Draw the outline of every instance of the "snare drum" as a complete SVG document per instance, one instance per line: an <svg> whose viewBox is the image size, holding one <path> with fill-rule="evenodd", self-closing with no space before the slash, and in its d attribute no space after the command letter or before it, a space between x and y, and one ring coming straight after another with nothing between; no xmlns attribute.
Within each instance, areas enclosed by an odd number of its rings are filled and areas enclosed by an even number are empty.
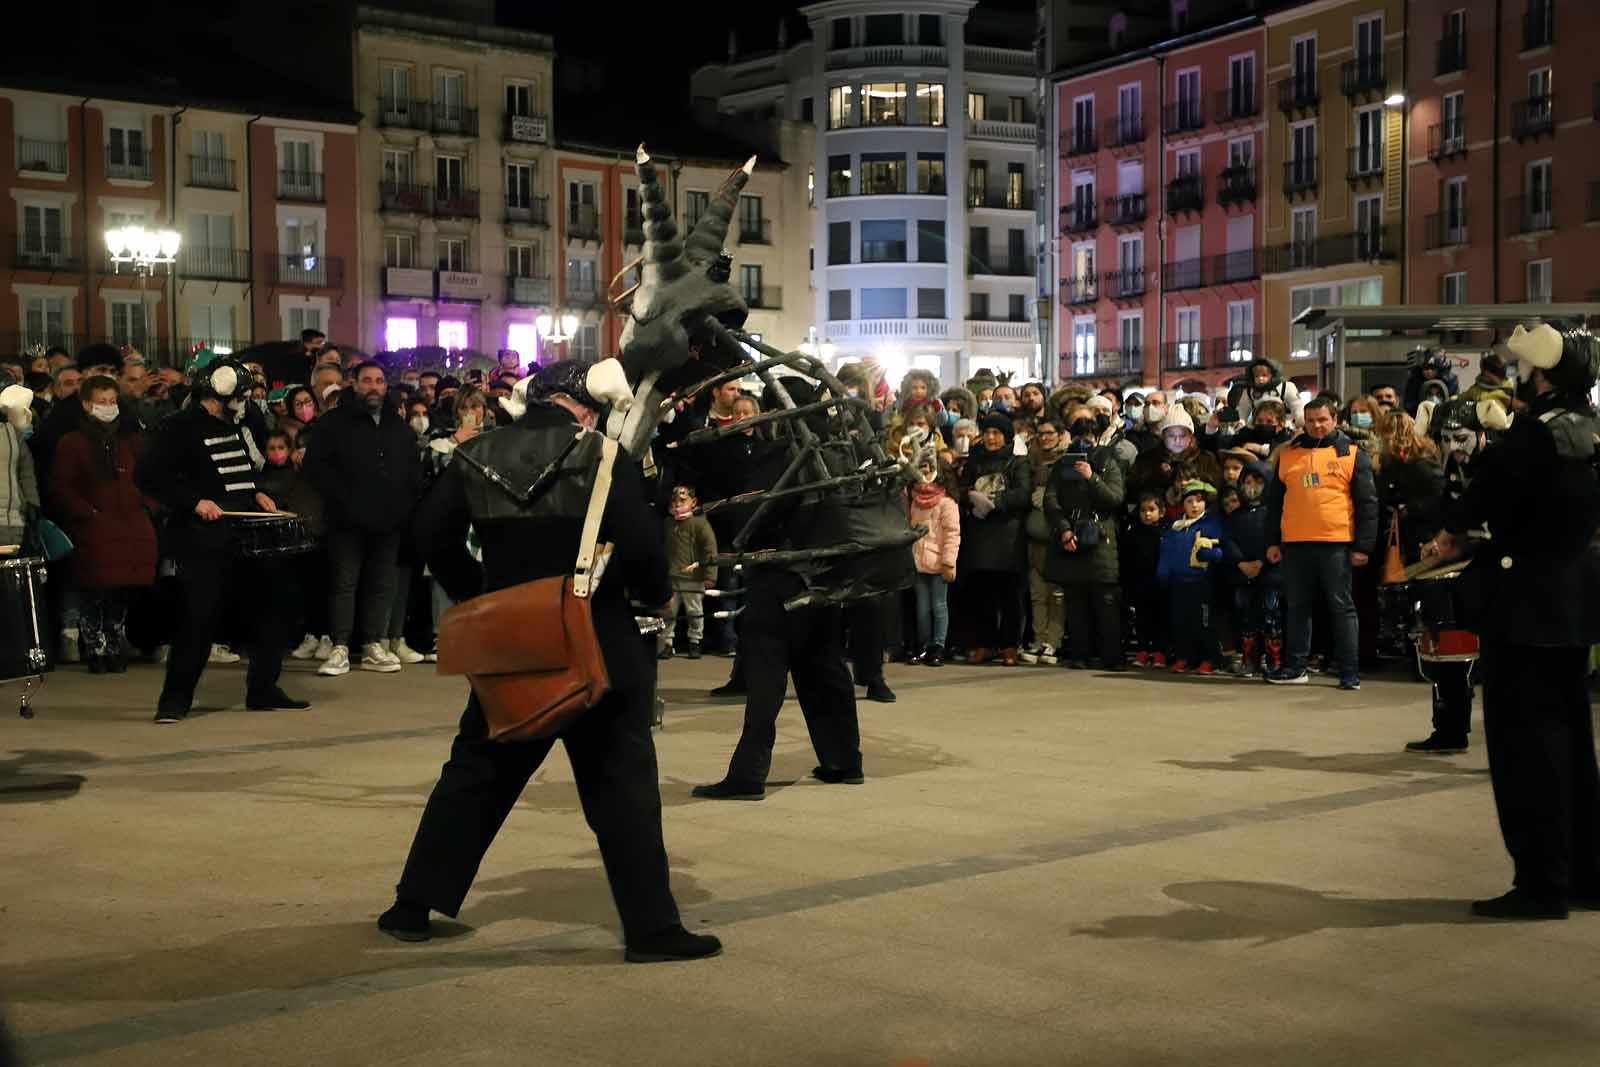
<svg viewBox="0 0 1600 1067"><path fill-rule="evenodd" d="M274 558L308 553L315 550L315 541L300 519L264 513L260 516L235 516L228 519L233 538L235 556L245 559Z"/></svg>
<svg viewBox="0 0 1600 1067"><path fill-rule="evenodd" d="M46 559L33 557L20 557L0 560L0 682L39 676L53 669L46 638Z"/></svg>
<svg viewBox="0 0 1600 1067"><path fill-rule="evenodd" d="M1409 659L1409 647L1422 627L1416 583L1409 581L1378 586L1379 609L1378 645L1381 653Z"/></svg>
<svg viewBox="0 0 1600 1067"><path fill-rule="evenodd" d="M1417 576L1415 582L1422 625L1416 637L1418 656L1425 661L1446 662L1462 662L1477 659L1479 651L1479 640L1476 634L1462 627L1457 599L1459 586L1456 581L1462 573L1462 567L1454 566Z"/></svg>

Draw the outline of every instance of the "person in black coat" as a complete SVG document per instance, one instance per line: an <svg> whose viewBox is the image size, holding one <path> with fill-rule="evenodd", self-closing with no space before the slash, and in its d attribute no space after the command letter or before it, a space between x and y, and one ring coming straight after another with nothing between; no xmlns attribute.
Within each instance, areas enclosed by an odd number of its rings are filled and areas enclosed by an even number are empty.
<svg viewBox="0 0 1600 1067"><path fill-rule="evenodd" d="M970 455L963 470L956 500L962 511L962 545L958 568L971 595L971 603L977 619L977 643L968 660L975 664L986 663L998 651L1001 662L1010 667L1019 663L1018 647L1022 634L1022 580L1026 567L1023 533L1024 521L1031 506L1032 478L1028 457L1015 454L1011 418L991 412L980 421L980 446Z"/></svg>
<svg viewBox="0 0 1600 1067"><path fill-rule="evenodd" d="M1281 666L1283 619L1278 565L1267 560L1268 537L1265 492L1273 477L1271 467L1258 460L1247 464L1239 479L1240 507L1224 517L1225 582L1231 591L1241 642L1240 674L1248 674L1259 667L1263 672Z"/></svg>
<svg viewBox="0 0 1600 1067"><path fill-rule="evenodd" d="M410 425L386 402L388 385L383 366L368 361L357 368L354 388L343 396L337 406L320 417L303 465L304 473L325 502L328 550L331 566L330 613L333 650L318 672L327 676L343 675L349 671L352 634L359 633L364 641L360 668L387 673L401 669L398 658L381 644L388 632L391 600L396 594L401 527L408 521L422 485L421 457Z"/></svg>
<svg viewBox="0 0 1600 1067"><path fill-rule="evenodd" d="M662 831L657 763L650 731L655 664L651 642L639 635L630 598L658 608L672 596L659 526L648 509L642 477L627 455L616 456L599 538L614 545L611 563L591 599L595 630L611 683L609 693L561 731L586 819L594 831L622 926L628 961L649 962L706 957L721 951L718 939L685 931L672 895ZM600 405L588 394L581 365L567 360L541 369L526 412L513 426L473 438L461 447L418 509L413 530L418 551L455 601L543 578L572 573L601 451L599 434L589 433L563 462L552 486L529 502L512 496L480 470L489 467L514 485L531 486L581 429L594 431ZM442 773L428 800L396 891L396 903L377 920L380 929L405 942L430 938L429 911L456 917L484 855L526 784L553 747L555 738L507 743L488 739L486 721L476 697L470 697ZM465 548L469 526L477 532L483 552L480 566Z"/></svg>
<svg viewBox="0 0 1600 1067"><path fill-rule="evenodd" d="M1464 605L1481 640L1485 732L1496 807L1503 837L1514 866L1513 888L1505 895L1473 904L1477 916L1508 919L1566 918L1570 900L1589 908L1600 906L1600 772L1597 768L1587 678L1590 647L1600 641L1600 561L1594 541L1600 529L1600 487L1595 474L1597 421L1587 399L1600 369L1600 345L1586 332L1561 333L1545 324L1529 332L1519 326L1507 345L1521 362L1519 400L1526 405L1501 437L1478 455L1460 507L1451 511L1445 531L1428 544L1424 558L1447 560L1463 554L1469 532L1485 527L1488 533L1461 579Z"/></svg>

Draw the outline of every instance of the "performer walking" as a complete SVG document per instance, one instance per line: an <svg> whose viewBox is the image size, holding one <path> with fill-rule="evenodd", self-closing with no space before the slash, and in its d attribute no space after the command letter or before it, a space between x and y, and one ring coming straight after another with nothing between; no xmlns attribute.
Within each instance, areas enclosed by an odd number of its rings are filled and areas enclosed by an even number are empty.
<svg viewBox="0 0 1600 1067"><path fill-rule="evenodd" d="M1571 898L1584 907L1600 907L1600 776L1597 768L1587 680L1589 647L1600 640L1600 573L1594 543L1600 524L1600 488L1595 480L1596 422L1587 397L1600 370L1600 345L1584 330L1563 334L1543 324L1530 332L1518 327L1507 345L1519 358L1519 399L1525 406L1501 438L1482 452L1460 509L1424 552L1430 558L1450 559L1461 555L1468 531L1486 525L1489 535L1464 576L1480 609L1476 622L1482 641L1485 731L1496 806L1503 837L1514 864L1513 888L1503 896L1473 903L1474 915L1506 919L1565 919Z"/></svg>
<svg viewBox="0 0 1600 1067"><path fill-rule="evenodd" d="M615 544L610 570L591 599L594 624L613 688L562 733L586 818L595 833L620 920L630 963L702 958L720 953L719 939L685 931L670 889L654 748L650 730L655 659L649 643L639 635L629 600L663 606L672 594L657 521L648 509L640 473L625 455L614 463L611 492L601 525L601 540ZM598 449L576 448L562 463L551 487L529 502L509 494L500 483L531 486L581 430L594 429L602 403L588 389L584 365L569 360L544 367L529 386L529 408L517 424L464 442L419 509L415 530L417 549L453 600L463 600L485 592L571 571L596 471ZM447 762L427 804L396 890L396 903L377 920L380 929L403 941L422 941L430 937L429 911L456 917L485 853L530 778L553 747L554 739L506 743L489 740L484 716L475 697L469 699ZM466 549L469 524L482 546L481 568Z"/></svg>
<svg viewBox="0 0 1600 1067"><path fill-rule="evenodd" d="M241 425L252 382L243 365L225 359L208 364L196 374L187 406L164 422L138 468L137 480L142 492L157 499L167 512L165 553L176 563L180 605L179 628L170 650L155 723L179 723L188 715L227 603L237 599L251 604L255 628L248 654L246 706L253 710L304 710L311 704L286 695L278 685L292 605L285 602L284 560L236 558L235 535L223 512L275 512L276 504L256 486L252 458L257 446Z"/></svg>

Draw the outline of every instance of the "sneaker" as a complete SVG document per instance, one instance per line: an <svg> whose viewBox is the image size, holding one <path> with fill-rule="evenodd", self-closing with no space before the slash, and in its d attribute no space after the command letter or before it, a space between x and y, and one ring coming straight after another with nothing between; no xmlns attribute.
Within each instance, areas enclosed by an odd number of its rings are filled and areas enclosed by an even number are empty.
<svg viewBox="0 0 1600 1067"><path fill-rule="evenodd" d="M60 662L64 664L76 664L82 661L80 645L80 631L76 628L64 628L61 633L61 647Z"/></svg>
<svg viewBox="0 0 1600 1067"><path fill-rule="evenodd" d="M402 664L415 664L424 662L425 657L409 647L403 638L393 640L388 651Z"/></svg>
<svg viewBox="0 0 1600 1067"><path fill-rule="evenodd" d="M1159 651L1152 654L1151 661L1151 665L1157 669L1164 669L1167 665L1165 654Z"/></svg>
<svg viewBox="0 0 1600 1067"><path fill-rule="evenodd" d="M1040 645L1035 644L1023 649L1018 652L1018 656L1021 662L1030 665L1035 665L1039 663L1040 659Z"/></svg>
<svg viewBox="0 0 1600 1067"><path fill-rule="evenodd" d="M716 936L691 934L679 924L649 937L635 939L627 944L625 951L625 960L630 963L651 963L684 961L714 957L722 953L722 944Z"/></svg>
<svg viewBox="0 0 1600 1067"><path fill-rule="evenodd" d="M400 662L378 643L370 643L363 646L359 669L382 673L394 673L401 669Z"/></svg>
<svg viewBox="0 0 1600 1067"><path fill-rule="evenodd" d="M227 646L220 644L213 644L208 659L209 664L235 664L241 661L241 656L229 650Z"/></svg>
<svg viewBox="0 0 1600 1067"><path fill-rule="evenodd" d="M1134 666L1142 669L1148 667L1151 662L1151 656L1147 651L1141 650L1135 654L1133 662Z"/></svg>
<svg viewBox="0 0 1600 1067"><path fill-rule="evenodd" d="M1458 754L1468 752L1468 742L1466 738L1457 739L1441 737L1438 733L1433 733L1426 739L1410 742L1405 745L1406 751L1430 754Z"/></svg>
<svg viewBox="0 0 1600 1067"><path fill-rule="evenodd" d="M314 635L307 634L299 645L290 652L290 658L297 660L308 660L314 657L317 653L319 643L318 638Z"/></svg>
<svg viewBox="0 0 1600 1067"><path fill-rule="evenodd" d="M1059 662L1056 649L1048 645L1044 645L1038 655L1038 661L1040 665L1049 666L1056 666Z"/></svg>
<svg viewBox="0 0 1600 1067"><path fill-rule="evenodd" d="M329 636L323 635L318 640L317 649L314 658L321 660L327 660L335 647Z"/></svg>
<svg viewBox="0 0 1600 1067"><path fill-rule="evenodd" d="M438 663L438 656L437 652L430 652L423 655L423 661L429 663Z"/></svg>
<svg viewBox="0 0 1600 1067"><path fill-rule="evenodd" d="M1184 674L1188 672L1188 665L1185 660L1179 659L1171 667L1171 672L1175 674Z"/></svg>
<svg viewBox="0 0 1600 1067"><path fill-rule="evenodd" d="M1203 661L1194 669L1197 675L1207 676L1215 674L1215 666L1209 661Z"/></svg>
<svg viewBox="0 0 1600 1067"><path fill-rule="evenodd" d="M689 642L685 658L692 660L697 660L702 658L701 646L696 642Z"/></svg>
<svg viewBox="0 0 1600 1067"><path fill-rule="evenodd" d="M1361 688L1361 681L1359 676L1342 676L1338 684L1338 689L1342 691L1359 691Z"/></svg>
<svg viewBox="0 0 1600 1067"><path fill-rule="evenodd" d="M350 668L347 646L335 645L318 670L319 675L332 677L341 676L347 674Z"/></svg>
<svg viewBox="0 0 1600 1067"><path fill-rule="evenodd" d="M1308 672L1303 668L1297 668L1282 667L1269 672L1266 676L1266 681L1271 684L1280 685L1298 685L1307 684L1309 680Z"/></svg>

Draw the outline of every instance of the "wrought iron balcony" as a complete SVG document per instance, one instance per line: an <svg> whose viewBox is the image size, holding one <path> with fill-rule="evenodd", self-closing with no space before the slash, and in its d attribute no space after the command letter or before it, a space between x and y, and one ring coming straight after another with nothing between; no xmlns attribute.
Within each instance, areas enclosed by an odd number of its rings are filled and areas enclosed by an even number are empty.
<svg viewBox="0 0 1600 1067"><path fill-rule="evenodd" d="M1219 205L1225 207L1235 204L1253 202L1257 196L1257 180L1254 166L1237 165L1224 168L1219 174L1217 198Z"/></svg>
<svg viewBox="0 0 1600 1067"><path fill-rule="evenodd" d="M1077 306L1095 303L1098 298L1098 279L1095 274L1090 273L1080 276L1073 276L1062 279L1060 286L1060 300L1063 306Z"/></svg>
<svg viewBox="0 0 1600 1067"><path fill-rule="evenodd" d="M1063 234L1079 234L1093 232L1099 225L1097 206L1093 201L1085 200L1068 204L1061 209L1061 230Z"/></svg>
<svg viewBox="0 0 1600 1067"><path fill-rule="evenodd" d="M542 277L511 275L507 277L507 303L518 306L541 306L553 304L553 292L551 279L547 276Z"/></svg>
<svg viewBox="0 0 1600 1067"><path fill-rule="evenodd" d="M602 302L601 295L593 282L569 275L567 281L565 298L568 305L577 308L584 309L596 307Z"/></svg>
<svg viewBox="0 0 1600 1067"><path fill-rule="evenodd" d="M250 252L243 250L183 245L180 249L177 266L179 276L184 278L217 281L247 282L251 277Z"/></svg>
<svg viewBox="0 0 1600 1067"><path fill-rule="evenodd" d="M430 104L425 100L385 96L379 96L377 104L376 120L379 128L426 130L430 128Z"/></svg>
<svg viewBox="0 0 1600 1067"><path fill-rule="evenodd" d="M1166 191L1166 210L1168 214L1195 213L1203 211L1205 202L1202 178L1198 175L1184 175L1175 179L1168 184Z"/></svg>
<svg viewBox="0 0 1600 1067"><path fill-rule="evenodd" d="M17 167L18 171L53 174L66 174L68 167L68 146L66 142L48 141L26 138L18 138Z"/></svg>
<svg viewBox="0 0 1600 1067"><path fill-rule="evenodd" d="M1170 371L1201 370L1244 366L1250 363L1261 350L1259 333L1182 341L1166 342L1163 346L1163 368Z"/></svg>
<svg viewBox="0 0 1600 1067"><path fill-rule="evenodd" d="M1104 123L1104 143L1106 148L1114 150L1141 144L1145 141L1146 137L1142 113L1113 116Z"/></svg>
<svg viewBox="0 0 1600 1067"><path fill-rule="evenodd" d="M1111 196L1106 199L1106 221L1113 226L1138 225L1146 219L1148 211L1146 194L1141 193Z"/></svg>
<svg viewBox="0 0 1600 1067"><path fill-rule="evenodd" d="M1548 184L1541 193L1517 195L1507 201L1507 229L1514 234L1536 234L1554 229L1553 190Z"/></svg>
<svg viewBox="0 0 1600 1067"><path fill-rule="evenodd" d="M1382 182L1385 167L1382 146L1370 143L1363 145L1353 145L1347 151L1347 181L1353 185L1362 182Z"/></svg>
<svg viewBox="0 0 1600 1067"><path fill-rule="evenodd" d="M1260 99L1254 84L1250 84L1219 90L1215 95L1214 113L1217 124L1226 124L1243 120L1257 115L1260 111Z"/></svg>
<svg viewBox="0 0 1600 1067"><path fill-rule="evenodd" d="M479 132L478 120L479 116L478 109L452 104L440 103L436 101L430 106L431 118L429 127L432 133L468 137L477 137Z"/></svg>
<svg viewBox="0 0 1600 1067"><path fill-rule="evenodd" d="M548 117L544 115L518 115L507 113L503 117L501 136L502 141L510 143L544 144L548 139Z"/></svg>
<svg viewBox="0 0 1600 1067"><path fill-rule="evenodd" d="M1554 0L1531 0L1523 18L1523 51L1550 46L1554 39Z"/></svg>
<svg viewBox="0 0 1600 1067"><path fill-rule="evenodd" d="M782 310L782 287L764 287L741 288L740 293L746 304L749 308L757 310Z"/></svg>
<svg viewBox="0 0 1600 1067"><path fill-rule="evenodd" d="M379 190L379 210L385 212L427 214L431 211L430 198L430 188L425 185L392 181L380 181Z"/></svg>
<svg viewBox="0 0 1600 1067"><path fill-rule="evenodd" d="M278 199L297 202L322 203L325 199L323 174L319 172L292 170L279 171L278 180Z"/></svg>
<svg viewBox="0 0 1600 1067"><path fill-rule="evenodd" d="M1307 156L1288 160L1284 164L1284 193L1291 196L1317 189L1320 181L1318 156Z"/></svg>
<svg viewBox="0 0 1600 1067"><path fill-rule="evenodd" d="M1512 106L1512 136L1519 141L1554 133L1555 127L1553 113L1554 94L1547 94L1516 101Z"/></svg>
<svg viewBox="0 0 1600 1067"><path fill-rule="evenodd" d="M114 153L111 146L106 147L106 174L109 179L148 181L152 179L153 169L151 153L142 149L126 149L115 153L121 158L113 158Z"/></svg>
<svg viewBox="0 0 1600 1067"><path fill-rule="evenodd" d="M326 289L343 290L343 259L311 255L279 253L266 255L265 273L274 287L305 289Z"/></svg>
<svg viewBox="0 0 1600 1067"><path fill-rule="evenodd" d="M1163 133L1170 136L1201 130L1205 124L1203 104L1199 98L1178 101L1167 105L1164 110L1162 127Z"/></svg>
<svg viewBox="0 0 1600 1067"><path fill-rule="evenodd" d="M1382 92L1387 85L1384 55L1380 53L1362 55L1341 64L1341 88L1345 97L1355 97Z"/></svg>
<svg viewBox="0 0 1600 1067"><path fill-rule="evenodd" d="M11 265L14 270L45 271L50 272L67 271L77 272L84 270L84 260L81 244L62 235L36 232L19 234Z"/></svg>
<svg viewBox="0 0 1600 1067"><path fill-rule="evenodd" d="M1302 72L1278 81L1278 99L1280 110L1286 113L1313 110L1317 109L1320 103L1320 89L1314 72Z"/></svg>
<svg viewBox="0 0 1600 1067"><path fill-rule="evenodd" d="M1180 290L1198 288L1206 284L1204 277L1204 259L1196 258L1172 262L1163 265L1163 289L1168 290Z"/></svg>
<svg viewBox="0 0 1600 1067"><path fill-rule="evenodd" d="M1246 281L1258 278L1263 272L1264 251L1258 247L1239 251L1217 254L1212 258L1211 281L1213 285Z"/></svg>
<svg viewBox="0 0 1600 1067"><path fill-rule="evenodd" d="M755 244L768 245L772 244L771 233L771 220L766 218L752 218L741 216L738 220L738 244Z"/></svg>
<svg viewBox="0 0 1600 1067"><path fill-rule="evenodd" d="M1122 300L1142 297L1147 291L1146 272L1142 269L1129 268L1104 271L1103 278L1106 296L1114 300Z"/></svg>
<svg viewBox="0 0 1600 1067"><path fill-rule="evenodd" d="M1449 34L1436 41L1436 60L1435 71L1438 76L1464 71L1466 67L1467 39L1465 30L1459 33Z"/></svg>
<svg viewBox="0 0 1600 1067"><path fill-rule="evenodd" d="M1060 151L1063 158L1068 158L1093 154L1098 150L1097 139L1093 127L1081 127L1063 131Z"/></svg>
<svg viewBox="0 0 1600 1067"><path fill-rule="evenodd" d="M189 187L229 190L237 189L235 160L218 157L191 155L188 182Z"/></svg>
<svg viewBox="0 0 1600 1067"><path fill-rule="evenodd" d="M549 196L532 196L516 200L508 198L505 210L506 222L510 224L549 228Z"/></svg>
<svg viewBox="0 0 1600 1067"><path fill-rule="evenodd" d="M1393 224L1303 241L1292 241L1268 248L1265 254L1265 267L1268 272L1275 273L1395 258L1399 249L1399 233Z"/></svg>
<svg viewBox="0 0 1600 1067"><path fill-rule="evenodd" d="M446 186L435 190L433 216L440 218L460 218L475 219L479 217L480 209L479 193L476 189Z"/></svg>
<svg viewBox="0 0 1600 1067"><path fill-rule="evenodd" d="M1467 147L1464 115L1459 114L1444 122L1430 125L1428 129L1427 157L1435 162L1466 155Z"/></svg>
<svg viewBox="0 0 1600 1067"><path fill-rule="evenodd" d="M1007 277L1033 277L1036 273L1036 261L1034 256L979 256L975 254L968 258L968 274Z"/></svg>
<svg viewBox="0 0 1600 1067"><path fill-rule="evenodd" d="M968 209L1028 210L1032 212L1034 205L1033 190L1024 189L1016 190L1004 188L974 189L968 189Z"/></svg>
<svg viewBox="0 0 1600 1067"><path fill-rule="evenodd" d="M1443 212L1426 215L1424 219L1424 246L1428 251L1468 244L1468 213L1464 208L1454 212Z"/></svg>

